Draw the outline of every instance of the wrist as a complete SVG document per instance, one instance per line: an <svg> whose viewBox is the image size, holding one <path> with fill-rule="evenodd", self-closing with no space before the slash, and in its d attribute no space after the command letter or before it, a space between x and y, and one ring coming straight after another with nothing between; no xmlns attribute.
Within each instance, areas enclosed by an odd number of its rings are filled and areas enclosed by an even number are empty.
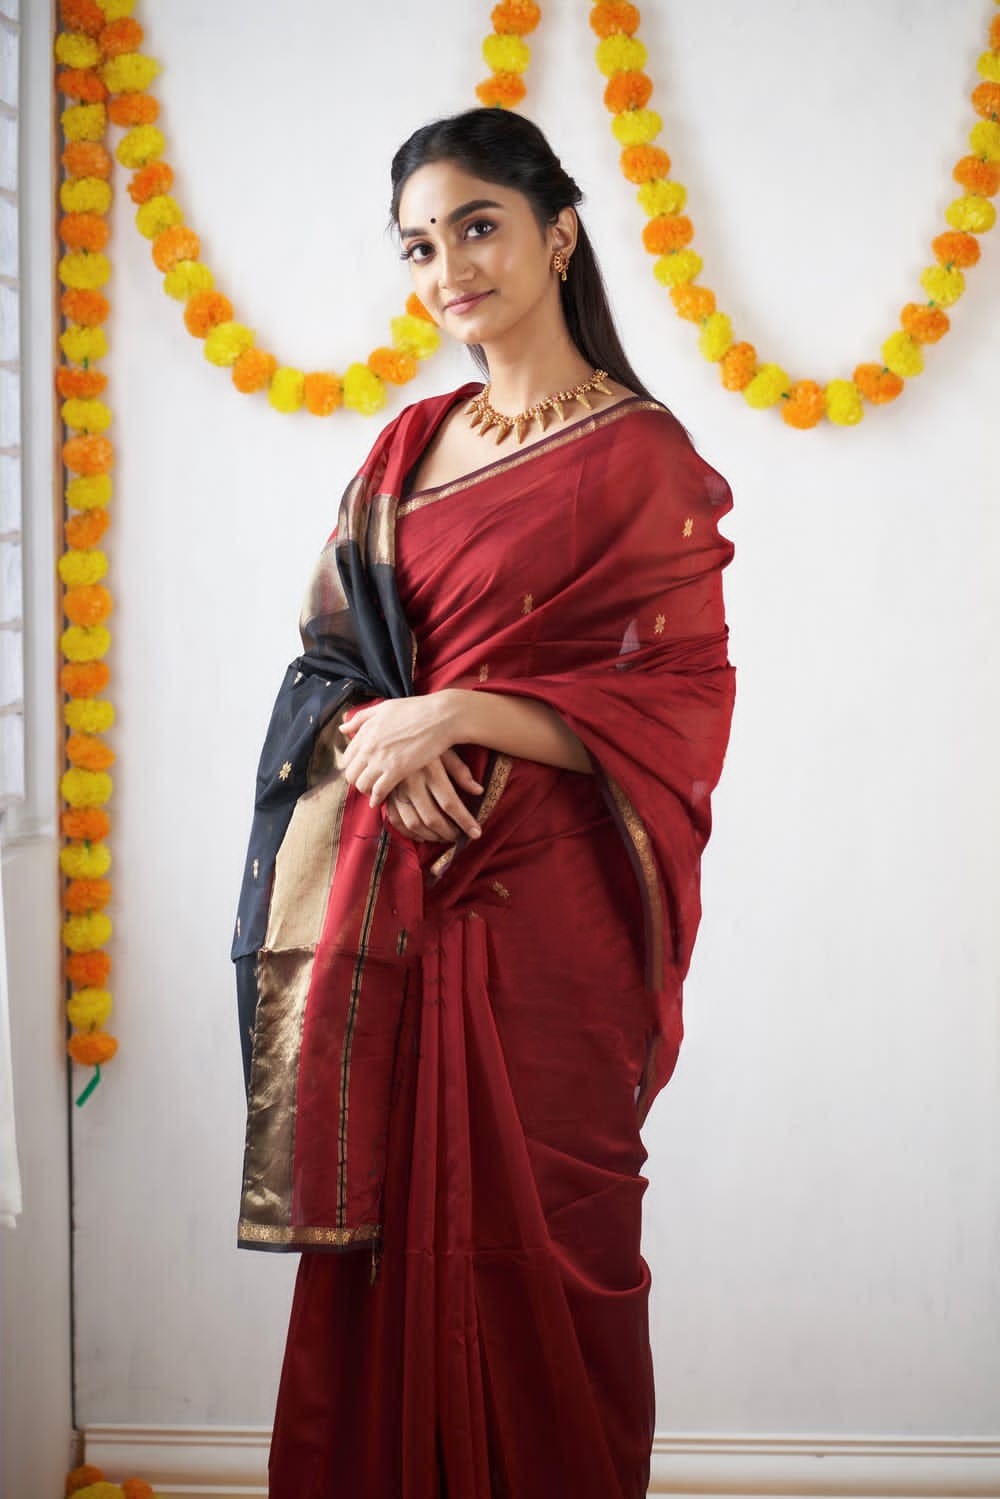
<svg viewBox="0 0 1000 1499"><path fill-rule="evenodd" d="M440 696L443 700L444 719L448 729L450 744L474 742L469 736L471 716L469 710L471 701L476 695L469 690L457 688L446 688L441 690Z"/></svg>

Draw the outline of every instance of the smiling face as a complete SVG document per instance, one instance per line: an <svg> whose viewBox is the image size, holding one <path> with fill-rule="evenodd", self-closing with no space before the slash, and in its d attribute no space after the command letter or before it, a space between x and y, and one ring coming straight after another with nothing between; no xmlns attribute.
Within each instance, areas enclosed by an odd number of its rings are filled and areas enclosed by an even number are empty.
<svg viewBox="0 0 1000 1499"><path fill-rule="evenodd" d="M435 321L459 341L486 346L504 340L530 317L532 328L563 322L556 275L551 268L552 253L561 248L571 252L575 243L575 213L567 207L542 231L524 194L470 174L453 161L430 162L414 171L405 183L399 201L399 221L403 256L411 267L414 291Z"/></svg>

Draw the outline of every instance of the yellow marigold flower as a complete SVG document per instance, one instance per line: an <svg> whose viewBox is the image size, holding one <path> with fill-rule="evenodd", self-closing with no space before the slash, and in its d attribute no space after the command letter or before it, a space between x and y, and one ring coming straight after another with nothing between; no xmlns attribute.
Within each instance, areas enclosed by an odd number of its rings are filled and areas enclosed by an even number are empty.
<svg viewBox="0 0 1000 1499"><path fill-rule="evenodd" d="M121 164L130 169L140 168L162 156L166 144L164 135L156 125L138 125L127 132L118 143L115 153Z"/></svg>
<svg viewBox="0 0 1000 1499"><path fill-rule="evenodd" d="M418 359L427 358L439 348L441 340L439 331L436 325L428 322L423 318L409 314L401 314L391 320L390 326L392 343L395 348L411 353Z"/></svg>
<svg viewBox="0 0 1000 1499"><path fill-rule="evenodd" d="M105 874L111 865L111 853L107 843L100 842L89 844L71 844L60 849L59 854L59 862L62 870L70 879L98 878ZM82 772L86 774L100 774L102 773Z"/></svg>
<svg viewBox="0 0 1000 1499"><path fill-rule="evenodd" d="M640 39L619 34L614 34L601 40L594 51L599 70L608 77L617 72L626 71L643 71L647 58L647 51Z"/></svg>
<svg viewBox="0 0 1000 1499"><path fill-rule="evenodd" d="M960 269L954 266L949 268L939 265L928 266L921 274L920 281L930 299L937 305L943 307L950 306L960 298L965 289L965 279Z"/></svg>
<svg viewBox="0 0 1000 1499"><path fill-rule="evenodd" d="M60 783L60 789L63 799L72 807L91 807L101 805L110 799L112 788L111 777L105 772L94 772L72 767L63 774Z"/></svg>
<svg viewBox="0 0 1000 1499"><path fill-rule="evenodd" d="M61 418L65 425L73 429L94 432L105 431L112 421L112 412L104 402L96 399L88 399L70 398L63 403L60 409Z"/></svg>
<svg viewBox="0 0 1000 1499"><path fill-rule="evenodd" d="M493 72L523 73L530 62L530 49L520 36L514 34L492 35L486 37L482 44L482 55Z"/></svg>
<svg viewBox="0 0 1000 1499"><path fill-rule="evenodd" d="M968 194L951 202L945 210L945 217L951 228L975 234L986 232L994 226L996 219L996 209L989 199L973 194Z"/></svg>
<svg viewBox="0 0 1000 1499"><path fill-rule="evenodd" d="M107 505L111 499L112 481L109 473L101 473L90 476L83 475L75 477L68 482L66 489L66 499L69 507L81 510L99 509Z"/></svg>
<svg viewBox="0 0 1000 1499"><path fill-rule="evenodd" d="M91 987L77 990L71 996L66 1006L67 1014L71 1024L80 1029L94 1025L101 1026L108 1020L112 1006L112 996L109 990Z"/></svg>
<svg viewBox="0 0 1000 1499"><path fill-rule="evenodd" d="M995 82L1000 82L1000 52L992 51L984 51L977 60L977 70L982 78Z"/></svg>
<svg viewBox="0 0 1000 1499"><path fill-rule="evenodd" d="M61 555L57 565L60 578L68 586L85 586L97 583L108 571L108 557L102 550L83 550L71 549Z"/></svg>
<svg viewBox="0 0 1000 1499"><path fill-rule="evenodd" d="M135 0L96 0L109 23L131 15L134 9Z"/></svg>
<svg viewBox="0 0 1000 1499"><path fill-rule="evenodd" d="M62 939L65 946L76 952L89 951L106 945L110 938L112 930L111 919L102 912L94 912L89 914L71 916L62 926Z"/></svg>
<svg viewBox="0 0 1000 1499"><path fill-rule="evenodd" d="M743 389L742 393L748 404L756 409L762 409L775 405L789 389L791 382L787 373L775 363L767 363L760 366L756 373Z"/></svg>
<svg viewBox="0 0 1000 1499"><path fill-rule="evenodd" d="M973 126L968 137L970 145L976 156L992 161L1000 161L1000 123L994 121L980 120Z"/></svg>
<svg viewBox="0 0 1000 1499"><path fill-rule="evenodd" d="M648 217L652 218L664 215L673 215L681 212L686 204L687 193L685 188L681 183L667 179L655 179L642 184L637 193L637 200Z"/></svg>
<svg viewBox="0 0 1000 1499"><path fill-rule="evenodd" d="M385 386L366 365L356 361L347 367L343 377L343 399L345 405L365 415L371 415L385 404L386 398Z"/></svg>
<svg viewBox="0 0 1000 1499"><path fill-rule="evenodd" d="M76 32L64 32L57 35L55 42L55 57L65 66L75 69L92 68L101 60L102 50L96 40L82 33Z"/></svg>
<svg viewBox="0 0 1000 1499"><path fill-rule="evenodd" d="M885 366L900 377L906 378L914 376L922 372L924 367L921 345L906 331L900 330L889 336L880 347Z"/></svg>
<svg viewBox="0 0 1000 1499"><path fill-rule="evenodd" d="M860 391L854 382L842 379L835 379L828 382L825 392L826 412L829 420L838 425L850 426L860 422L864 415L863 401Z"/></svg>
<svg viewBox="0 0 1000 1499"><path fill-rule="evenodd" d="M156 195L140 205L135 214L135 222L141 234L152 240L165 229L183 222L183 214L180 206L170 194Z"/></svg>
<svg viewBox="0 0 1000 1499"><path fill-rule="evenodd" d="M106 129L106 109L102 103L72 105L60 113L60 120L66 140L70 142L82 140L99 141L103 139Z"/></svg>
<svg viewBox="0 0 1000 1499"><path fill-rule="evenodd" d="M73 325L59 335L59 344L68 359L76 363L101 359L107 355L108 346L103 326L87 327Z"/></svg>
<svg viewBox="0 0 1000 1499"><path fill-rule="evenodd" d="M721 312L713 312L707 319L699 335L699 348L704 357L713 362L720 360L733 343L731 320L727 315Z"/></svg>
<svg viewBox="0 0 1000 1499"><path fill-rule="evenodd" d="M58 275L64 285L76 288L93 289L104 284L109 280L111 272L110 261L103 253L95 252L77 251L62 256L58 264Z"/></svg>
<svg viewBox="0 0 1000 1499"><path fill-rule="evenodd" d="M304 403L305 374L302 370L291 367L278 366L273 373L268 389L268 400L275 409L281 412L290 413L299 410Z"/></svg>
<svg viewBox="0 0 1000 1499"><path fill-rule="evenodd" d="M163 286L168 295L178 300L186 301L197 292L213 289L214 283L214 276L209 267L200 261L184 260L178 262L164 275Z"/></svg>
<svg viewBox="0 0 1000 1499"><path fill-rule="evenodd" d="M230 320L219 323L209 330L204 341L204 352L206 359L219 366L231 366L245 349L253 344L256 331L238 322Z"/></svg>
<svg viewBox="0 0 1000 1499"><path fill-rule="evenodd" d="M656 111L649 109L632 109L621 112L612 118L611 127L614 135L621 145L625 146L646 144L653 140L662 130L662 118Z"/></svg>
<svg viewBox="0 0 1000 1499"><path fill-rule="evenodd" d="M159 62L151 56L134 52L119 55L108 59L99 70L100 75L111 94L146 90L161 70Z"/></svg>
<svg viewBox="0 0 1000 1499"><path fill-rule="evenodd" d="M78 662L97 660L105 655L110 646L110 632L102 625L84 626L71 624L60 636L60 648L68 660Z"/></svg>
<svg viewBox="0 0 1000 1499"><path fill-rule="evenodd" d="M701 258L694 250L684 249L662 256L654 263L653 270L658 280L664 285L673 286L693 280L701 270L703 263Z"/></svg>
<svg viewBox="0 0 1000 1499"><path fill-rule="evenodd" d="M106 732L114 723L115 715L114 705L107 700L91 698L66 700L63 707L64 723L71 729L77 732L89 734L98 734Z"/></svg>
<svg viewBox="0 0 1000 1499"><path fill-rule="evenodd" d="M112 194L110 184L104 179L93 177L84 177L64 180L60 185L59 194L61 207L65 213L84 213L107 214L111 206Z"/></svg>

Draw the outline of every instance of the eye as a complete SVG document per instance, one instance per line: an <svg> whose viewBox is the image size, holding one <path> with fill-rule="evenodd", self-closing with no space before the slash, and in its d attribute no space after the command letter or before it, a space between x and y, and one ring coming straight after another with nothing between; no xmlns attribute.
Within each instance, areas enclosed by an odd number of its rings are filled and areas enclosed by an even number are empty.
<svg viewBox="0 0 1000 1499"><path fill-rule="evenodd" d="M405 261L414 259L416 264L423 263L428 257L416 254L417 251L424 249L433 250L425 241L417 241L401 252L400 259ZM488 235L496 226L494 222L488 219L471 220L466 227L467 231L473 229L484 229ZM484 235L476 234L475 238L485 237Z"/></svg>

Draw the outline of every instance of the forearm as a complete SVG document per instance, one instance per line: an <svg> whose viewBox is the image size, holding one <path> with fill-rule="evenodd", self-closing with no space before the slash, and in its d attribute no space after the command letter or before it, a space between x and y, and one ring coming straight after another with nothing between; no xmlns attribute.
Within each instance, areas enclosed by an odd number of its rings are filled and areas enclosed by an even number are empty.
<svg viewBox="0 0 1000 1499"><path fill-rule="evenodd" d="M446 689L451 701L455 727L455 743L480 745L515 756L584 773L593 773L593 763L583 743L559 714L545 703L524 697L467 689Z"/></svg>

